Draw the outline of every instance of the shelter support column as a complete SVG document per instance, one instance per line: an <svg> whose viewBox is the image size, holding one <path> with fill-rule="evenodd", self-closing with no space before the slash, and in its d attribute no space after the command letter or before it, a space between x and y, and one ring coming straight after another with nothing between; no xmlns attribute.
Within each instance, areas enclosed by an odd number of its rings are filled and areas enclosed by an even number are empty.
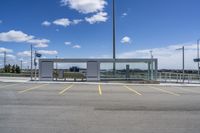
<svg viewBox="0 0 200 133"><path fill-rule="evenodd" d="M54 62L50 61L39 61L39 76L40 80L43 80L48 81L53 80L53 66Z"/></svg>
<svg viewBox="0 0 200 133"><path fill-rule="evenodd" d="M154 71L155 76L155 80L157 80L158 72L158 60L155 60L155 73Z"/></svg>
<svg viewBox="0 0 200 133"><path fill-rule="evenodd" d="M87 81L99 81L100 79L100 63L97 61L88 61L87 64L87 74L86 75Z"/></svg>
<svg viewBox="0 0 200 133"><path fill-rule="evenodd" d="M148 80L151 80L151 71L150 68L151 70L150 63L151 62L148 62Z"/></svg>

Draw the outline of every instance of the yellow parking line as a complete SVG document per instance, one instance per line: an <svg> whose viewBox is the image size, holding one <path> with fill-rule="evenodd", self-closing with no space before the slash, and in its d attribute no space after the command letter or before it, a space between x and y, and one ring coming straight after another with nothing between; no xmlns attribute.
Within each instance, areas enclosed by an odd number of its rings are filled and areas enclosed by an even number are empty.
<svg viewBox="0 0 200 133"><path fill-rule="evenodd" d="M178 96L179 96L181 95L167 90L166 90L154 87L149 87L155 90L159 91L173 95Z"/></svg>
<svg viewBox="0 0 200 133"><path fill-rule="evenodd" d="M64 95L65 92L74 86L73 84L71 85L59 92L59 95Z"/></svg>
<svg viewBox="0 0 200 133"><path fill-rule="evenodd" d="M13 84L9 85L1 86L0 88L5 88L6 87L18 85L19 84Z"/></svg>
<svg viewBox="0 0 200 133"><path fill-rule="evenodd" d="M102 91L100 83L98 87L99 93L99 95L102 95Z"/></svg>
<svg viewBox="0 0 200 133"><path fill-rule="evenodd" d="M22 90L24 91L19 91L18 93L20 94L33 90L40 88L44 86L47 86L49 84L43 84L41 85L32 87L28 89Z"/></svg>
<svg viewBox="0 0 200 133"><path fill-rule="evenodd" d="M133 92L136 94L141 96L142 94L135 90L127 86L124 86L124 87Z"/></svg>

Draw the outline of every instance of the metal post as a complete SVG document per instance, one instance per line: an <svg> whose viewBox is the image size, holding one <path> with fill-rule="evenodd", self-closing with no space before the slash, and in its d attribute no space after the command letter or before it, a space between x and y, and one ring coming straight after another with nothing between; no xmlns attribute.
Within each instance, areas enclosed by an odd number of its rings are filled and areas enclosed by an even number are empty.
<svg viewBox="0 0 200 133"><path fill-rule="evenodd" d="M115 63L116 55L116 30L115 17L115 0L113 0L113 60L114 58L113 67L113 72L115 75L116 67L116 61Z"/></svg>
<svg viewBox="0 0 200 133"><path fill-rule="evenodd" d="M151 57L151 80L155 79L153 77L153 51L150 51Z"/></svg>
<svg viewBox="0 0 200 133"><path fill-rule="evenodd" d="M33 51L32 44L31 45L31 80L33 80L33 70L32 72L33 67L32 69L33 63L33 59L32 61L33 54L32 56L33 52L32 49Z"/></svg>
<svg viewBox="0 0 200 133"><path fill-rule="evenodd" d="M197 59L199 59L199 45L200 39L198 39L197 42ZM200 74L200 67L199 69L200 65L199 60L197 66L198 64L198 77Z"/></svg>
<svg viewBox="0 0 200 133"><path fill-rule="evenodd" d="M36 65L37 67L36 60L36 50L35 52L34 61L35 73L35 82L36 80Z"/></svg>
<svg viewBox="0 0 200 133"><path fill-rule="evenodd" d="M59 75L58 72L59 74L58 69L58 65L56 60L56 82L59 76ZM57 60L57 55L56 58Z"/></svg>
<svg viewBox="0 0 200 133"><path fill-rule="evenodd" d="M151 66L150 68L150 62L148 62L148 80L151 80L151 74L150 70Z"/></svg>
<svg viewBox="0 0 200 133"><path fill-rule="evenodd" d="M185 49L183 45L182 50L183 54L182 52L183 55L183 82L184 84L185 76Z"/></svg>
<svg viewBox="0 0 200 133"><path fill-rule="evenodd" d="M56 63L56 72L58 68L58 66L57 61ZM57 55L56 58L57 60Z"/></svg>
<svg viewBox="0 0 200 133"><path fill-rule="evenodd" d="M158 76L158 60L156 60L155 63L155 80L157 80Z"/></svg>

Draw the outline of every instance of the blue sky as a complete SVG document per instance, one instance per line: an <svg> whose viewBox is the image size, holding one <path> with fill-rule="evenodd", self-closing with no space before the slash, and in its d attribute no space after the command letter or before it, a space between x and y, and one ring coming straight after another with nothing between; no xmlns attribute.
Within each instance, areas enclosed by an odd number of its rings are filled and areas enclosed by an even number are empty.
<svg viewBox="0 0 200 133"><path fill-rule="evenodd" d="M112 0L1 0L0 9L0 52L7 50L10 61L15 60L15 61L22 60L29 65L28 58L30 54L30 44L34 45L36 50L42 53L44 57L54 57L56 56L64 58L102 58L112 58ZM174 50L178 47L185 45L188 50L186 52L186 66L188 69L196 66L192 59L196 57L195 51L196 53L195 44L197 39L200 38L200 15L199 10L200 0L116 0L116 16L117 30L116 34L117 52L117 57L122 58L149 58L149 51L153 49L154 57L159 59L159 68L181 68L181 53ZM2 66L2 58L0 58L1 64Z"/></svg>

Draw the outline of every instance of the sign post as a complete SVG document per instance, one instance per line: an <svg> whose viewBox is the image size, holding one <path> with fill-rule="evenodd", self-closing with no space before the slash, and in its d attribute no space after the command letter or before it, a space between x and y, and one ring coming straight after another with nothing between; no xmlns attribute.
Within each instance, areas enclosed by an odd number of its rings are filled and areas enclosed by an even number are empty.
<svg viewBox="0 0 200 133"><path fill-rule="evenodd" d="M35 66L35 82L37 78L37 68L36 70L37 65L37 61L36 61L38 57L39 59L42 55L39 53L38 53L35 51L34 66Z"/></svg>

